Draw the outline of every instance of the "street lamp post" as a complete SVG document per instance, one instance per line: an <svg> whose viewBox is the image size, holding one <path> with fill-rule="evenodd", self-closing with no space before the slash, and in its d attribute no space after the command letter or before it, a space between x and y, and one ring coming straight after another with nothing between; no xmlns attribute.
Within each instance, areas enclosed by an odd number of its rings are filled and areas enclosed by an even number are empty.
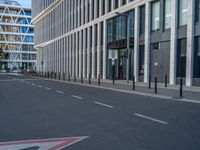
<svg viewBox="0 0 200 150"><path fill-rule="evenodd" d="M123 16L125 16L127 21L127 56L128 54L127 63L127 69L126 67L127 71L126 69L127 73L127 82L129 82L130 76L129 78L130 74L130 69L129 71L130 67L130 31L129 33L130 29L129 30L130 26L130 16L128 14L117 12L115 12L115 14Z"/></svg>

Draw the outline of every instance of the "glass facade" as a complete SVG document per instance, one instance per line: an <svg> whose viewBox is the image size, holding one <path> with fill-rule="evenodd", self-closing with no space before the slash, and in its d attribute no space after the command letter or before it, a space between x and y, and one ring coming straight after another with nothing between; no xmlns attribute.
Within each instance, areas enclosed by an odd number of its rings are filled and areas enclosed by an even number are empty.
<svg viewBox="0 0 200 150"><path fill-rule="evenodd" d="M107 41L109 46L110 43L114 45L116 47L109 48L108 46L108 74L107 74L109 78L112 78L113 68L113 64L115 67L115 77L118 79L126 79L127 73L126 74L127 62L127 44L126 46L127 38L127 17L121 15L118 16L113 18L107 21L107 36L108 40ZM130 18L129 26L130 26L129 34L130 36L130 40L133 39L134 35L134 12L133 10L126 13ZM131 66L133 65L130 65L130 76L132 76L132 71ZM132 53L132 47L131 49L131 55ZM129 63L132 64L132 62Z"/></svg>
<svg viewBox="0 0 200 150"><path fill-rule="evenodd" d="M151 27L152 31L159 30L160 24L160 1L156 1L152 3L152 14L151 17L152 15L151 19L152 21L152 26Z"/></svg>
<svg viewBox="0 0 200 150"><path fill-rule="evenodd" d="M187 20L188 6L188 0L179 0L179 26L186 25L187 24Z"/></svg>
<svg viewBox="0 0 200 150"><path fill-rule="evenodd" d="M177 77L185 77L186 75L186 55L187 43L187 39L180 39L178 40L177 53Z"/></svg>
<svg viewBox="0 0 200 150"><path fill-rule="evenodd" d="M168 29L171 28L171 16L172 16L171 12L171 8L172 0L165 0L164 3L165 1L164 6L164 11L165 9L164 16L164 29Z"/></svg>

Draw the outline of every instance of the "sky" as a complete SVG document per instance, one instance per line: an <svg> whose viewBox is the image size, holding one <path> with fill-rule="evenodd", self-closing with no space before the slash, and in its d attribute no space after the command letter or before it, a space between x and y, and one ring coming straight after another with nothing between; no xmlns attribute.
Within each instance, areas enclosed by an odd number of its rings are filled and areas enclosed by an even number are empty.
<svg viewBox="0 0 200 150"><path fill-rule="evenodd" d="M31 8L31 0L17 0L22 6L26 7Z"/></svg>

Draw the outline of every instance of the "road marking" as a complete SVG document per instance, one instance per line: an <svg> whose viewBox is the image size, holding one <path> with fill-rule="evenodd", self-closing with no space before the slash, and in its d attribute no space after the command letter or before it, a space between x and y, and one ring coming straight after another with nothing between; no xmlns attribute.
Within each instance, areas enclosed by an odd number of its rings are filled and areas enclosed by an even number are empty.
<svg viewBox="0 0 200 150"><path fill-rule="evenodd" d="M43 139L29 140L21 141L5 142L1 142L0 145L0 150L34 150L40 150L38 149L47 150L60 150L66 148L83 140L89 137L90 136L85 136L83 137L71 137L61 138Z"/></svg>
<svg viewBox="0 0 200 150"><path fill-rule="evenodd" d="M41 88L44 86L38 85L37 86Z"/></svg>
<svg viewBox="0 0 200 150"><path fill-rule="evenodd" d="M167 124L169 123L158 119L157 119L143 115L142 114L134 113L135 116L143 118L149 120L162 124L166 125Z"/></svg>
<svg viewBox="0 0 200 150"><path fill-rule="evenodd" d="M64 92L57 90L56 92L60 94L64 94Z"/></svg>
<svg viewBox="0 0 200 150"><path fill-rule="evenodd" d="M34 82L32 85L35 86Z"/></svg>
<svg viewBox="0 0 200 150"><path fill-rule="evenodd" d="M30 82L25 82L28 84L30 84Z"/></svg>
<svg viewBox="0 0 200 150"><path fill-rule="evenodd" d="M79 99L83 99L83 97L75 96L77 95L72 95L73 98Z"/></svg>
<svg viewBox="0 0 200 150"><path fill-rule="evenodd" d="M51 88L47 87L44 89L51 90Z"/></svg>
<svg viewBox="0 0 200 150"><path fill-rule="evenodd" d="M106 104L98 102L94 102L94 104L100 105L108 108L113 108L115 107L107 104Z"/></svg>
<svg viewBox="0 0 200 150"><path fill-rule="evenodd" d="M23 83L25 83L25 81L21 80L19 80Z"/></svg>

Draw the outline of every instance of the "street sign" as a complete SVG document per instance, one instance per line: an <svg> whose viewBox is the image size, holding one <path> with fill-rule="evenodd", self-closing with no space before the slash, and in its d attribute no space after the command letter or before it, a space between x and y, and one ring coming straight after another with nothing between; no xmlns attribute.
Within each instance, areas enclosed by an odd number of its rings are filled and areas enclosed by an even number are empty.
<svg viewBox="0 0 200 150"><path fill-rule="evenodd" d="M83 140L88 137L68 137L66 138L61 138L47 139L29 140L22 141L4 142L0 143L0 150L60 150L78 142L82 141Z"/></svg>

